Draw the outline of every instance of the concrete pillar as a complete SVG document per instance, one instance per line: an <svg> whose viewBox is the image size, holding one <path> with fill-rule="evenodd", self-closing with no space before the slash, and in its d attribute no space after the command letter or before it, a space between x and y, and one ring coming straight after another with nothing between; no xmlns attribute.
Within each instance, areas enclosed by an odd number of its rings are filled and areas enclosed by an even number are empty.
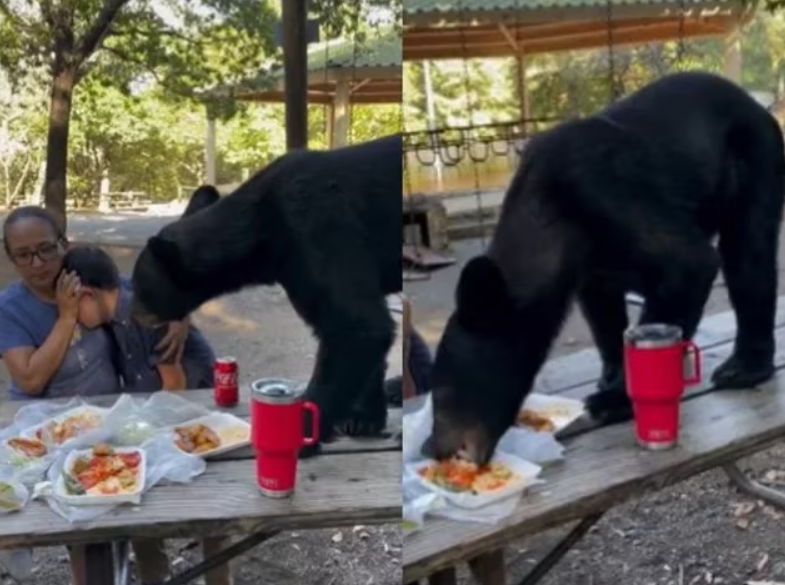
<svg viewBox="0 0 785 585"><path fill-rule="evenodd" d="M330 149L334 148L335 117L335 106L334 101L324 106L324 112L326 124L325 126L326 130L325 140L327 145Z"/></svg>
<svg viewBox="0 0 785 585"><path fill-rule="evenodd" d="M741 45L742 35L741 26L737 23L724 38L724 75L730 80L740 84L742 79L742 49Z"/></svg>
<svg viewBox="0 0 785 585"><path fill-rule="evenodd" d="M206 173L206 183L210 185L216 185L216 135L217 131L216 124L216 119L208 117L207 124L206 147L205 153Z"/></svg>
<svg viewBox="0 0 785 585"><path fill-rule="evenodd" d="M102 213L107 213L111 211L111 205L109 196L110 186L110 181L106 170L102 173L102 178L100 182L98 211Z"/></svg>
<svg viewBox="0 0 785 585"><path fill-rule="evenodd" d="M346 79L340 79L337 84L335 97L333 106L332 143L332 148L339 148L348 144L350 119L350 82Z"/></svg>

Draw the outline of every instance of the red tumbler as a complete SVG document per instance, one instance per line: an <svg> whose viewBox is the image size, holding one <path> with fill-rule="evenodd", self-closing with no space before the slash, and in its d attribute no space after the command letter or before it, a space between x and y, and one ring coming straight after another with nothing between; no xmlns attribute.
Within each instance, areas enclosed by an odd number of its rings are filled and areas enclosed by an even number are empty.
<svg viewBox="0 0 785 585"><path fill-rule="evenodd" d="M678 326L663 324L648 324L629 329L625 334L625 371L627 391L632 402L638 442L644 449L657 450L671 449L678 443L680 402L686 385L699 383L701 379L701 362L699 349L693 342L682 340L682 331Z"/></svg>
<svg viewBox="0 0 785 585"><path fill-rule="evenodd" d="M251 425L252 441L256 454L257 482L263 495L274 498L284 498L290 496L294 491L299 450L303 446L312 445L318 441L319 433L319 409L314 403L304 400L302 386L292 381L278 378L270 378L254 381L251 385ZM304 411L311 412L312 428L310 437L304 437Z"/></svg>

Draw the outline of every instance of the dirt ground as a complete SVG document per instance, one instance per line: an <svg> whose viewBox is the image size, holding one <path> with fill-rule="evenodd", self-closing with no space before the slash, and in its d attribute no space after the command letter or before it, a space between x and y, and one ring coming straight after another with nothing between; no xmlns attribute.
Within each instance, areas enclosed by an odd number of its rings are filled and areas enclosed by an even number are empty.
<svg viewBox="0 0 785 585"><path fill-rule="evenodd" d="M376 527L357 526L342 530L303 531L283 534L232 562L236 585L398 585L401 581L401 533L398 525ZM307 380L311 373L316 346L311 334L292 309L282 289L271 287L246 290L206 304L194 317L194 322L207 336L218 355L233 355L238 359L242 384L264 376L281 376ZM71 582L65 549L58 547L36 551L36 573L24 585L63 585ZM172 541L169 547L170 557L179 572L199 560L198 550L190 541ZM137 248L108 246L104 248L115 258L122 271L129 275L138 252ZM4 255L0 255L0 289L16 277ZM401 374L401 350L398 344L391 354L388 375ZM0 366L0 401L7 386L7 376ZM15 582L0 567L0 585L10 585Z"/></svg>
<svg viewBox="0 0 785 585"><path fill-rule="evenodd" d="M546 585L785 585L785 514L740 495L721 472L709 472L663 491L636 499L613 510L569 553L541 584ZM457 242L454 247L459 263L434 274L426 281L404 283L404 290L413 302L413 321L431 346L437 343L446 319L453 306L453 293L461 267L470 258L485 249L482 240ZM505 552L509 570L508 583L518 583L526 573L568 530L563 528L511 543ZM742 468L765 481L785 487L785 447L784 443L741 462ZM593 345L588 329L578 310L571 314L552 352L552 357L571 353ZM728 310L727 294L722 282L718 281L706 307L707 315ZM782 267L785 252L780 244L780 294L785 294L785 280ZM474 581L463 571L460 583L467 585Z"/></svg>

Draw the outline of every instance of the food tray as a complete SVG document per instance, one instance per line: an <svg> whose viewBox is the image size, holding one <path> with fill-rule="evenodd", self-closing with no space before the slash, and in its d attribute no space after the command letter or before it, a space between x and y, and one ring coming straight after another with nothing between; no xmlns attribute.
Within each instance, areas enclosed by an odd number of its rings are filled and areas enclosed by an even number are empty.
<svg viewBox="0 0 785 585"><path fill-rule="evenodd" d="M433 463L433 460L423 461L407 466L425 488L434 493L441 495L446 500L458 507L468 509L480 508L514 496L523 494L527 488L536 483L541 483L536 479L542 470L540 466L507 453L497 452L491 462L499 462L506 465L519 476L503 488L490 492L479 494L453 492L435 484L420 475L418 471Z"/></svg>
<svg viewBox="0 0 785 585"><path fill-rule="evenodd" d="M585 407L583 402L578 400L538 393L532 393L526 399L521 410L531 410L551 420L555 426L555 432L559 432L570 425L578 419L582 417L585 412ZM531 427L517 423L522 428L529 428Z"/></svg>
<svg viewBox="0 0 785 585"><path fill-rule="evenodd" d="M139 453L141 457L139 468L139 478L137 490L132 493L100 496L96 495L70 495L66 492L63 476L59 476L54 487L54 492L57 499L72 506L84 506L107 505L126 503L140 504L146 481L146 469L147 463L145 450L131 447L112 447L116 453ZM93 448L80 450L75 450L69 453L65 461L63 469L70 472L77 458L84 456L92 456Z"/></svg>
<svg viewBox="0 0 785 585"><path fill-rule="evenodd" d="M221 445L217 448L199 453L191 453L195 456L205 458L219 455L251 445L251 424L231 414L222 412L213 412L213 413L170 427L174 442L176 427L187 427L198 424L202 424L213 430L221 440Z"/></svg>
<svg viewBox="0 0 785 585"><path fill-rule="evenodd" d="M23 430L19 435L20 437L31 438L37 438L36 434L38 430L43 428L53 422L59 423L73 416L85 413L97 413L103 422L111 409L98 407L90 405L85 405L76 407L44 421L34 426ZM58 448L68 444L77 438L77 437L67 440L60 444L55 444ZM48 445L53 444L44 438L44 442Z"/></svg>

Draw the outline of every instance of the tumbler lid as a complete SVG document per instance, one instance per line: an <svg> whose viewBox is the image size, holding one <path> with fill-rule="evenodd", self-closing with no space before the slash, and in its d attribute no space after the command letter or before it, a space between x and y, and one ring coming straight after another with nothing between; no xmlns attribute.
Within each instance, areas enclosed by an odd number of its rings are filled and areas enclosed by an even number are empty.
<svg viewBox="0 0 785 585"><path fill-rule="evenodd" d="M674 325L662 324L647 324L629 328L625 333L625 342L638 348L663 348L670 347L678 343L682 340L682 331L680 327Z"/></svg>
<svg viewBox="0 0 785 585"><path fill-rule="evenodd" d="M303 385L292 380L281 378L262 378L251 383L251 391L252 399L265 403L276 404L290 404L297 401L301 398L304 391Z"/></svg>

